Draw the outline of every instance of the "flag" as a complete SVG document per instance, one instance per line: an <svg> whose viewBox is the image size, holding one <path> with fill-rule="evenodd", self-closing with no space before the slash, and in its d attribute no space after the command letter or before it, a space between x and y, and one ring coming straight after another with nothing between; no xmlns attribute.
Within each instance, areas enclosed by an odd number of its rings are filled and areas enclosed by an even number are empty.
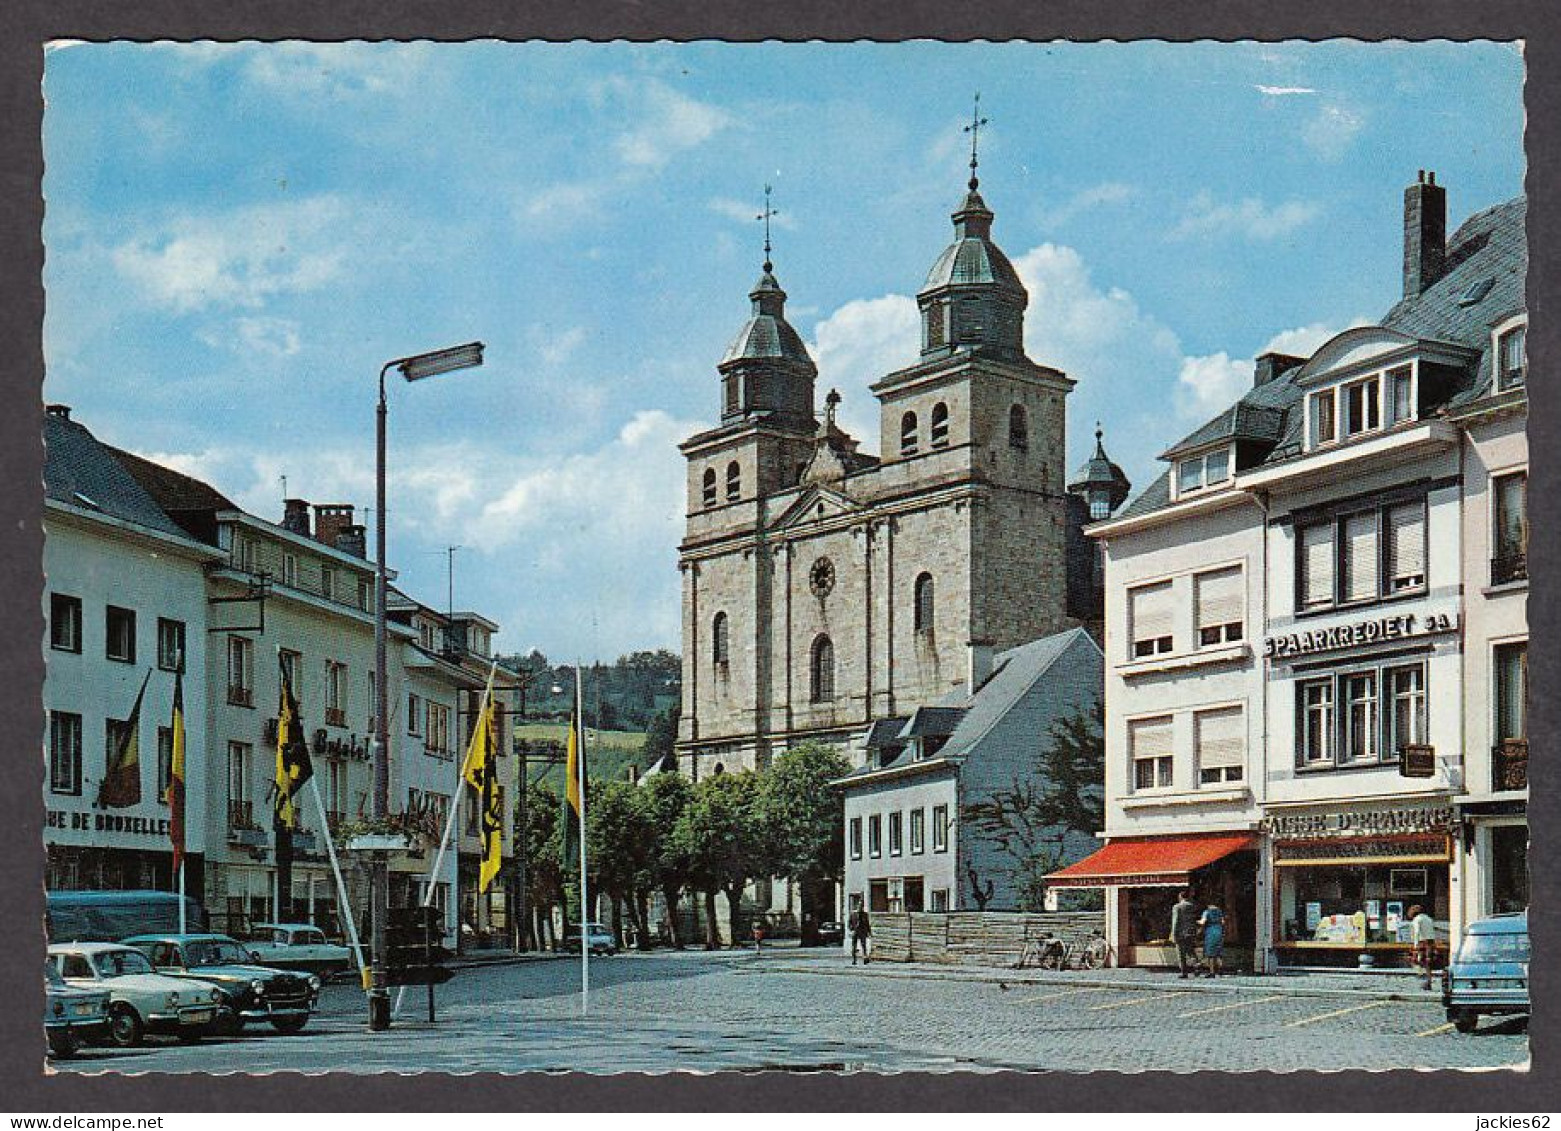
<svg viewBox="0 0 1561 1131"><path fill-rule="evenodd" d="M495 709L491 693L492 675L481 709L475 722L465 761L464 781L476 792L479 816L479 833L482 849L479 871L479 893L486 892L499 872L502 861L502 792L497 781L497 746L495 730Z"/></svg>
<svg viewBox="0 0 1561 1131"><path fill-rule="evenodd" d="M176 671L171 724L171 746L169 780L164 799L169 807L169 828L172 847L172 864L175 874L181 868L185 847L185 732L181 669Z"/></svg>
<svg viewBox="0 0 1561 1131"><path fill-rule="evenodd" d="M286 666L281 666L281 683L279 713L277 727L277 747L274 802L276 819L288 828L296 828L298 815L295 798L314 773L302 724L301 715Z"/></svg>
<svg viewBox="0 0 1561 1131"><path fill-rule="evenodd" d="M98 806L120 808L138 804L141 800L141 776L139 756L140 715L144 694L151 672L149 668L136 697L130 716L119 733L115 749L110 755L97 800Z"/></svg>
<svg viewBox="0 0 1561 1131"><path fill-rule="evenodd" d="M579 869L580 827L585 805L582 785L589 785L586 770L581 717L578 712L572 717L566 743L566 776L563 821L563 865L566 877Z"/></svg>

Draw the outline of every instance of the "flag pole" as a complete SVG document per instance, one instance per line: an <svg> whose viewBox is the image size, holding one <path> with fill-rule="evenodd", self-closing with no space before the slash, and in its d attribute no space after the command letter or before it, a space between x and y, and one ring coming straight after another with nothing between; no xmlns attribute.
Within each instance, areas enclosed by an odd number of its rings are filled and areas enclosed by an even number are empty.
<svg viewBox="0 0 1561 1131"><path fill-rule="evenodd" d="M179 921L179 932L181 936L187 934L187 917L185 875L185 864L181 858L178 870L178 899Z"/></svg>
<svg viewBox="0 0 1561 1131"><path fill-rule="evenodd" d="M576 701L575 724L579 729L578 739L579 751L576 768L576 780L580 803L578 814L579 828L579 877L580 899L581 973L581 1014L586 1015L589 1011L589 950L586 842L586 777L585 772L586 756L583 708L583 671L577 658L576 671Z"/></svg>
<svg viewBox="0 0 1561 1131"><path fill-rule="evenodd" d="M340 918L344 920L349 940L359 968L360 984L364 982L364 976L367 968L357 930L355 919L337 857L336 849L316 777L311 774L309 783L318 811L339 898Z"/></svg>

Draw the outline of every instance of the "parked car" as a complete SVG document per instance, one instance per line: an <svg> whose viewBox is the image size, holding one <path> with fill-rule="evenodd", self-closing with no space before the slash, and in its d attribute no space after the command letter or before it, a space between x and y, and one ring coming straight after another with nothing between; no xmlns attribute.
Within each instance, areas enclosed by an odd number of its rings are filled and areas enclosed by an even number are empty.
<svg viewBox="0 0 1561 1131"><path fill-rule="evenodd" d="M205 933L134 936L124 942L147 955L156 971L171 977L215 983L223 997L212 1027L216 1033L238 1034L246 1023L268 1022L283 1034L302 1031L316 1005L322 979L318 975L286 971L254 964L250 952L229 936Z"/></svg>
<svg viewBox="0 0 1561 1131"><path fill-rule="evenodd" d="M46 925L48 942L121 941L130 936L156 932L179 931L198 932L209 930L207 914L196 900L183 896L184 920L180 920L180 895L154 890L102 891L58 890L48 892L46 900Z"/></svg>
<svg viewBox="0 0 1561 1131"><path fill-rule="evenodd" d="M66 983L53 964L46 960L44 964L46 995L44 1021L50 1052L56 1057L67 1058L73 1055L84 1041L97 1041L106 1034L108 1027L110 994L106 991L75 988Z"/></svg>
<svg viewBox="0 0 1561 1131"><path fill-rule="evenodd" d="M1462 1033L1474 1032L1480 1015L1528 1014L1531 1010L1528 974L1531 948L1526 912L1493 916L1470 925L1457 952L1442 974L1442 996L1448 1019Z"/></svg>
<svg viewBox="0 0 1561 1131"><path fill-rule="evenodd" d="M325 978L352 969L355 964L351 950L347 947L330 942L320 928L309 924L279 923L262 923L253 926L246 946L255 962L269 967L285 970L302 970Z"/></svg>
<svg viewBox="0 0 1561 1131"><path fill-rule="evenodd" d="M588 946L592 955L615 955L618 950L618 944L612 932L603 924L589 921L586 925ZM563 948L565 952L578 952L581 945L581 934L578 926L570 926L566 933Z"/></svg>
<svg viewBox="0 0 1561 1131"><path fill-rule="evenodd" d="M831 920L820 923L818 929L818 944L823 945L841 945L844 938L844 929L841 922Z"/></svg>
<svg viewBox="0 0 1561 1131"><path fill-rule="evenodd" d="M78 988L110 992L108 1037L117 1045L129 1048L140 1044L146 1032L169 1033L184 1041L196 1041L209 1030L221 1001L219 989L210 982L177 979L156 973L145 955L138 950L118 944L90 942L51 945L48 950L50 960L68 984Z"/></svg>

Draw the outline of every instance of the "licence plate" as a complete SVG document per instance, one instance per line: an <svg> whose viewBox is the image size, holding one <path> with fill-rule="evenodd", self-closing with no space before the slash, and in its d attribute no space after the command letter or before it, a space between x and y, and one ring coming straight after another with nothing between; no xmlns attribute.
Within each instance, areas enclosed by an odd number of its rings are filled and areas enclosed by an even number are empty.
<svg viewBox="0 0 1561 1131"><path fill-rule="evenodd" d="M184 1025L195 1025L208 1023L212 1019L213 1011L206 1009L197 1011L192 1011L181 1014L180 1023Z"/></svg>
<svg viewBox="0 0 1561 1131"><path fill-rule="evenodd" d="M90 1003L78 1003L73 1006L73 1013L78 1016L94 1016L97 1012L96 1008Z"/></svg>

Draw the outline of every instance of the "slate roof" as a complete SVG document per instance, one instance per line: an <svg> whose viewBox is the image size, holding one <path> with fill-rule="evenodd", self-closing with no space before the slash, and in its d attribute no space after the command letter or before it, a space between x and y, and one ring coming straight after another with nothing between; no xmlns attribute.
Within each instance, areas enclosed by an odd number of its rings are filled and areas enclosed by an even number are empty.
<svg viewBox="0 0 1561 1131"><path fill-rule="evenodd" d="M1477 367L1443 407L1452 410L1488 394L1491 384L1490 331L1495 324L1524 308L1527 261L1526 198L1520 197L1469 216L1449 240L1444 276L1419 295L1400 300L1385 315L1380 325L1420 339L1446 341L1480 351ZM1260 465L1278 464L1302 454L1302 390L1293 382L1299 366L1245 393L1236 403L1165 452L1164 460L1224 438L1263 440L1274 445ZM1135 518L1171 504L1171 468L1138 494L1116 518Z"/></svg>
<svg viewBox="0 0 1561 1131"><path fill-rule="evenodd" d="M209 484L121 449L108 448L163 509L169 512L204 510L237 510L238 506Z"/></svg>
<svg viewBox="0 0 1561 1131"><path fill-rule="evenodd" d="M766 269L750 294L753 305L752 315L731 343L721 361L721 365L743 360L779 359L797 362L813 369L813 363L800 336L784 317L784 303L786 296L773 274Z"/></svg>
<svg viewBox="0 0 1561 1131"><path fill-rule="evenodd" d="M186 538L186 532L168 515L119 458L121 453L97 440L83 425L51 412L43 418L46 453L44 477L47 497L72 506L88 509L165 534Z"/></svg>
<svg viewBox="0 0 1561 1131"><path fill-rule="evenodd" d="M1003 718L1069 648L1081 640L1094 646L1087 632L1080 628L1042 638L998 654L994 659L994 673L972 697L964 688L957 688L936 705L918 709L900 731L897 742L906 742L915 735L909 733L918 718L925 717L928 728L941 728L949 718L957 719L950 730L932 729L920 732L931 735L949 734L948 740L933 758L917 761L914 750L908 747L882 766L868 765L854 769L843 781L912 766L946 763L948 759L969 755L997 722ZM878 720L869 731L869 745L881 725L896 720ZM880 742L879 747L893 744Z"/></svg>

